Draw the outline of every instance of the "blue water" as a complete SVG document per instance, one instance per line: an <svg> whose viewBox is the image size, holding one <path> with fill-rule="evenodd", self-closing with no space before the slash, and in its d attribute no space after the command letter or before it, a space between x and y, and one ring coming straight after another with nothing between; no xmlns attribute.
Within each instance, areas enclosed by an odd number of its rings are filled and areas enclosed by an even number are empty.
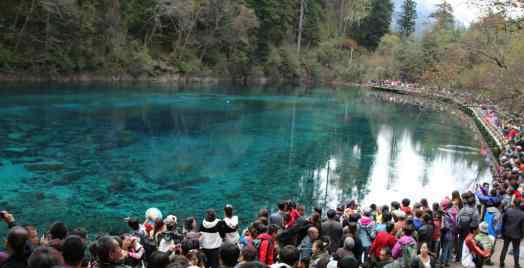
<svg viewBox="0 0 524 268"><path fill-rule="evenodd" d="M192 215L202 216L207 207L219 209L227 202L236 207L244 223L252 219L260 207L273 207L278 200L291 198L308 206L333 206L348 199L357 199L364 203L383 203L406 196L415 199L426 197L436 201L455 189L465 189L479 181L490 179L488 165L480 154L478 138L465 122L447 112L438 112L414 106L388 103L366 91L354 88L327 89L241 88L223 87L186 89L166 86L136 86L122 87L100 86L20 86L0 91L0 208L13 211L21 223L35 223L42 229L55 220L62 220L72 226L81 226L93 231L119 230L125 228L122 218L132 215L141 217L148 207L159 207L165 214L174 213L181 217Z"/></svg>

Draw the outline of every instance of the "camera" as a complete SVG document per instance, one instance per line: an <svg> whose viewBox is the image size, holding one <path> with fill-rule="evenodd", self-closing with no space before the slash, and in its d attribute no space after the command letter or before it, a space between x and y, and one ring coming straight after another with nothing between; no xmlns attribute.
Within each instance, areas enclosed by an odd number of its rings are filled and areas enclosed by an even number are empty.
<svg viewBox="0 0 524 268"><path fill-rule="evenodd" d="M167 241L173 241L174 244L182 244L180 243L184 240L184 236L181 234L177 232L165 232L159 235L160 240L163 239Z"/></svg>
<svg viewBox="0 0 524 268"><path fill-rule="evenodd" d="M4 219L7 213L5 212L7 211L0 211L0 219Z"/></svg>

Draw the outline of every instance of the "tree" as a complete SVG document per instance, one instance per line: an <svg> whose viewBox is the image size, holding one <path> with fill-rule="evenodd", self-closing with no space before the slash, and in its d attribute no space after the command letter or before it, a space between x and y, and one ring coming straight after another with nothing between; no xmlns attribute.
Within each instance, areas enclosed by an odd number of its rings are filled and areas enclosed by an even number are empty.
<svg viewBox="0 0 524 268"><path fill-rule="evenodd" d="M389 0L371 0L371 9L369 15L363 19L358 23L354 23L350 35L362 46L371 50L375 50L379 44L382 37L390 31L390 27L393 11L393 3Z"/></svg>
<svg viewBox="0 0 524 268"><path fill-rule="evenodd" d="M404 0L402 7L402 12L399 19L398 20L398 24L400 29L401 37L405 38L411 36L411 34L415 32L416 18L417 20L416 2L413 0Z"/></svg>
<svg viewBox="0 0 524 268"><path fill-rule="evenodd" d="M455 27L455 21L453 13L453 9L451 5L445 0L441 3L437 5L437 9L429 16L435 20L435 28L439 30L453 30Z"/></svg>

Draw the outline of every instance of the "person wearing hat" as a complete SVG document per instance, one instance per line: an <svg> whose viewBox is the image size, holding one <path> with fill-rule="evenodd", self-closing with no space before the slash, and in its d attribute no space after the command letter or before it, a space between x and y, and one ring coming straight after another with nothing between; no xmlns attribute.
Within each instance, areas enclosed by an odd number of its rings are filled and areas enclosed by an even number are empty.
<svg viewBox="0 0 524 268"><path fill-rule="evenodd" d="M489 235L489 224L485 221L479 224L479 233L475 236L475 240L482 248L486 250L490 250L490 252L493 252L495 244L495 237L491 235ZM489 265L493 265L490 259L486 259L485 264Z"/></svg>
<svg viewBox="0 0 524 268"><path fill-rule="evenodd" d="M490 256L492 252L490 249L483 248L478 245L475 238L479 233L479 225L471 225L469 233L464 240L464 243L462 248L461 261L462 266L466 268L480 268L483 266L484 260Z"/></svg>

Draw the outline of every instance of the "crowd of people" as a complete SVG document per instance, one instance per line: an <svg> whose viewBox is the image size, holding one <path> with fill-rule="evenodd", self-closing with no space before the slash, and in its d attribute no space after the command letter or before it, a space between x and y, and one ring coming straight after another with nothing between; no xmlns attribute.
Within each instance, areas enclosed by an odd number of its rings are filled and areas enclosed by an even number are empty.
<svg viewBox="0 0 524 268"><path fill-rule="evenodd" d="M425 199L413 202L407 198L384 205L372 204L364 207L353 199L334 208L314 208L307 216L305 207L292 201L283 201L278 204L278 210L272 213L266 208L260 209L255 220L242 230L232 205L226 205L221 216L213 208L206 211L201 222L194 217L185 218L180 225L175 214L164 217L156 207L146 210L144 222L134 218L126 219L129 231L122 234L100 234L94 240L88 239L88 232L81 228L71 228L60 222L53 223L41 238L35 225L17 225L14 215L6 211L0 211L0 217L9 227L6 239L6 252L0 252L0 268L47 268L58 267L85 268L265 268L361 268L424 268L447 267L455 263L466 268L480 268L486 265L493 265L492 259L497 241L503 243L499 261L500 267L504 267L506 256L511 244L514 267L519 268L520 243L524 235L524 134L521 127L500 128L505 138L505 150L501 153L492 184L479 185L474 191L454 192L438 202L430 203ZM486 110L483 114L489 122L500 126L499 120L493 112Z"/></svg>

